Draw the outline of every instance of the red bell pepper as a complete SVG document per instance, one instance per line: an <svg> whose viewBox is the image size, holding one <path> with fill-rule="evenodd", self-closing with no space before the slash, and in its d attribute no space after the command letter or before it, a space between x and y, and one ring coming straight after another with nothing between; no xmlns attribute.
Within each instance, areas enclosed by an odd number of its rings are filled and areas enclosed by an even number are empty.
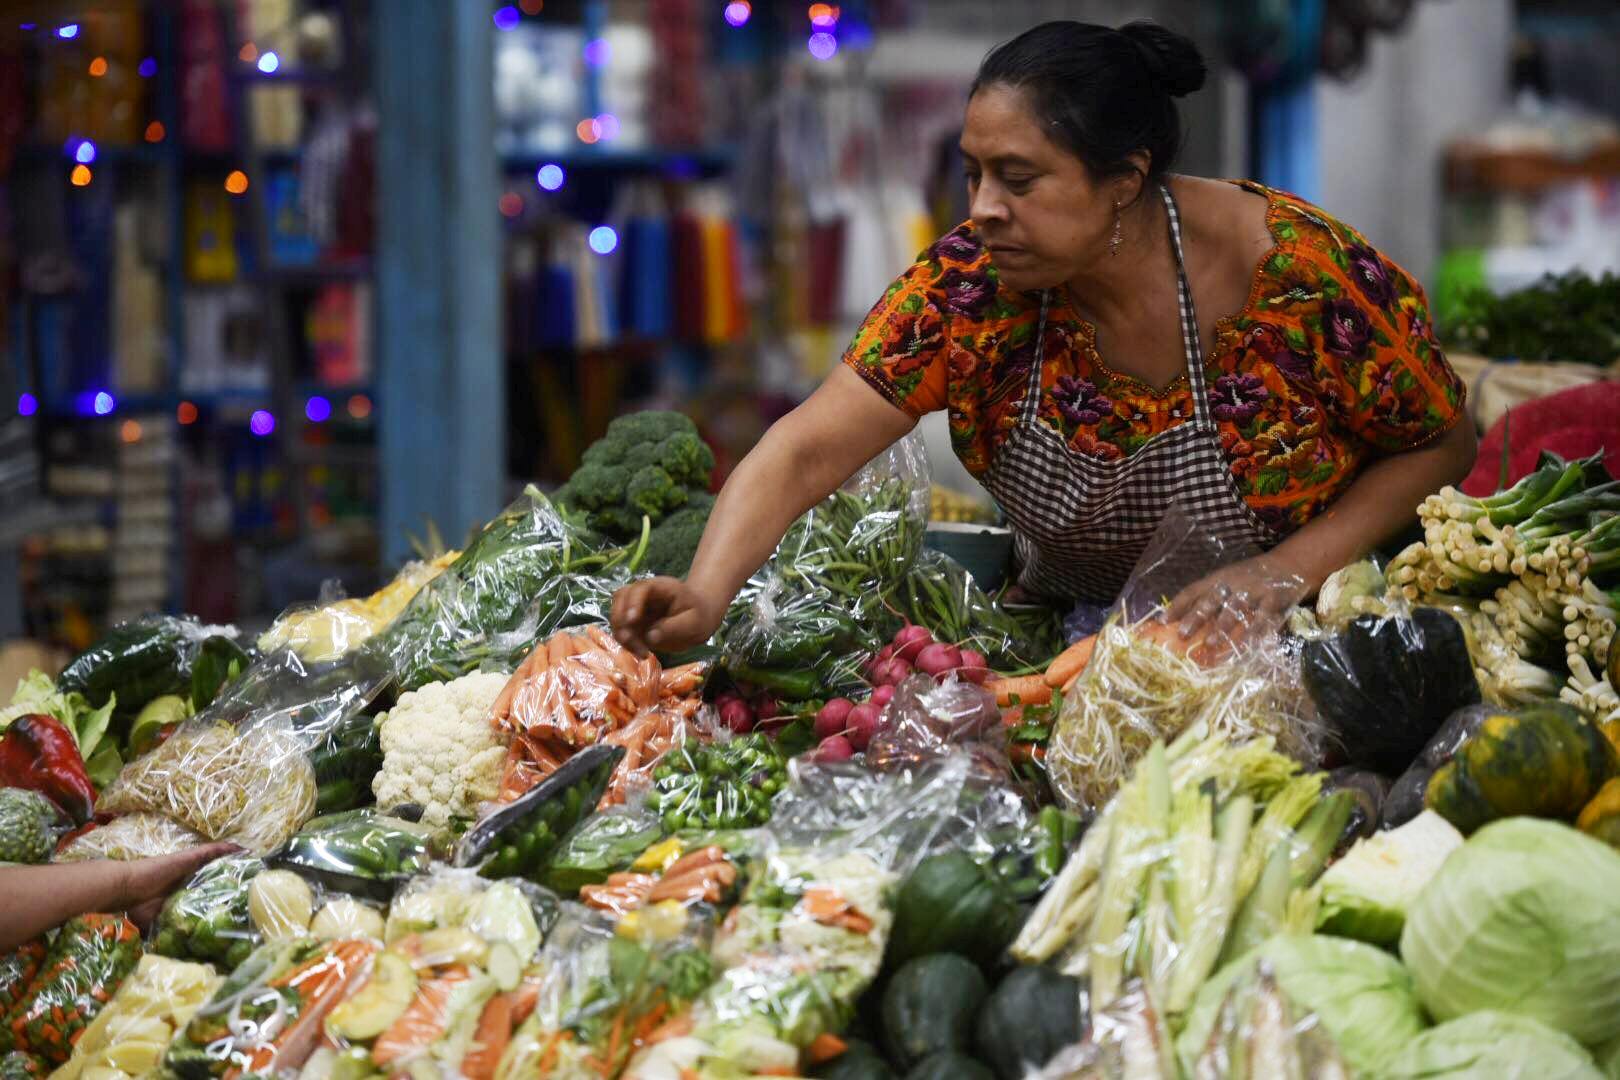
<svg viewBox="0 0 1620 1080"><path fill-rule="evenodd" d="M88 776L75 739L65 725L48 714L29 714L16 719L0 738L0 786L23 788L36 791L51 799L79 824L89 821L93 815L96 792Z"/></svg>

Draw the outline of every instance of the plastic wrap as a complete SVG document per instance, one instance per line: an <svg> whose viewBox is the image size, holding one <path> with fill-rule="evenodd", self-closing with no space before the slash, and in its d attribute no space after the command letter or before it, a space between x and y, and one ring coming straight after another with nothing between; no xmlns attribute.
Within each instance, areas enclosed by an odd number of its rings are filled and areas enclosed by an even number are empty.
<svg viewBox="0 0 1620 1080"><path fill-rule="evenodd" d="M767 734L757 733L721 739L705 745L693 739L671 750L652 771L653 785L647 796L647 808L660 815L666 830L674 832L684 829L736 829L761 825L770 819L772 799L786 784L786 761Z"/></svg>
<svg viewBox="0 0 1620 1080"><path fill-rule="evenodd" d="M960 750L966 753L985 780L1005 781L1010 774L1005 731L994 694L980 686L951 678L939 684L930 676L914 676L902 683L880 717L878 730L864 751L867 766L881 772L912 768Z"/></svg>
<svg viewBox="0 0 1620 1080"><path fill-rule="evenodd" d="M0 788L0 861L24 864L39 864L50 860L60 840L72 830L72 822L61 808L46 794L27 788Z"/></svg>
<svg viewBox="0 0 1620 1080"><path fill-rule="evenodd" d="M938 640L980 652L994 669L1011 670L1039 664L1057 653L1061 647L1059 622L1055 611L1038 627L1018 618L978 587L966 569L947 554L925 548L893 594L895 606L907 621L926 627Z"/></svg>
<svg viewBox="0 0 1620 1080"><path fill-rule="evenodd" d="M173 694L188 698L196 709L208 705L219 688L225 671L211 662L198 671L205 644L215 638L228 647L210 651L210 660L220 658L246 660L237 644L235 627L203 625L194 618L163 615L150 615L118 625L68 664L57 678L60 693L79 692L96 708L116 697L116 709L121 716L133 717L149 702L163 695Z"/></svg>
<svg viewBox="0 0 1620 1080"><path fill-rule="evenodd" d="M432 860L431 845L434 829L369 807L312 819L300 829L272 859L276 864L291 867L333 889L381 900L390 898L399 884L428 868Z"/></svg>
<svg viewBox="0 0 1620 1080"><path fill-rule="evenodd" d="M263 943L225 979L205 1005L197 1010L165 1052L163 1072L188 1080L209 1080L242 1074L269 1075L298 1070L320 1042L328 1014L355 988L368 971L379 946L369 940L316 941L310 938L298 938Z"/></svg>
<svg viewBox="0 0 1620 1080"><path fill-rule="evenodd" d="M1333 1040L1314 1016L1295 1007L1281 990L1268 964L1261 963L1254 981L1240 980L1228 993L1208 1042L1192 1067L1193 1080L1268 1080L1273 1077L1309 1076L1313 1080L1348 1080L1350 1073Z"/></svg>
<svg viewBox="0 0 1620 1080"><path fill-rule="evenodd" d="M137 812L116 818L106 824L80 834L55 855L55 862L70 862L100 859L131 860L171 854L208 842L205 837L160 814Z"/></svg>
<svg viewBox="0 0 1620 1080"><path fill-rule="evenodd" d="M1406 823L1423 811L1427 786L1435 771L1452 759L1478 730L1493 710L1487 706L1460 709L1449 717L1432 736L1413 762L1392 784L1382 804L1379 822L1382 828L1389 829Z"/></svg>
<svg viewBox="0 0 1620 1080"><path fill-rule="evenodd" d="M668 918L672 908L722 904L731 894L739 879L738 866L721 846L710 844L686 850L679 845L669 850L667 858L647 859L648 855L658 854L658 848L650 849L626 871L610 874L602 883L583 885L579 891L581 901L587 906L615 917L623 917L635 912L642 914L642 925Z"/></svg>
<svg viewBox="0 0 1620 1080"><path fill-rule="evenodd" d="M387 673L361 656L351 657L333 665L313 668L288 649L262 658L226 688L209 709L181 725L162 745L127 766L97 800L97 813L117 814L147 811L163 814L212 840L228 840L261 854L277 849L314 813L318 790L310 755L322 751L331 736L368 705L386 683Z"/></svg>
<svg viewBox="0 0 1620 1080"><path fill-rule="evenodd" d="M546 973L533 1015L517 1030L495 1074L495 1080L517 1080L524 1077L615 1076L634 1052L669 1033L714 976L708 946L710 927L704 918L677 906L667 910L664 918L616 921L571 905L542 953L538 967Z"/></svg>
<svg viewBox="0 0 1620 1080"><path fill-rule="evenodd" d="M446 1077L491 1075L504 1044L534 995L520 989L543 939L542 927L555 915L552 898L525 882L484 882L470 872L440 868L412 883L391 908L386 944L349 995L325 1019L327 1046L305 1069L304 1076L333 1076L339 1059L367 1074L377 1072Z"/></svg>
<svg viewBox="0 0 1620 1080"><path fill-rule="evenodd" d="M644 851L664 838L661 820L641 805L626 805L603 811L589 817L565 836L538 876L541 883L564 897L575 897L583 886L604 882L611 874L628 870Z"/></svg>
<svg viewBox="0 0 1620 1080"><path fill-rule="evenodd" d="M156 1071L174 1035L215 992L222 978L208 965L185 962L146 954L100 1014L82 1033L68 1062L52 1076L57 1080L77 1080L89 1070L97 1080L132 1080Z"/></svg>
<svg viewBox="0 0 1620 1080"><path fill-rule="evenodd" d="M229 970L244 961L261 939L250 922L247 891L250 881L266 866L260 858L250 855L234 855L217 859L198 870L185 885L168 896L153 930L152 951L171 958L204 961Z"/></svg>
<svg viewBox="0 0 1620 1080"><path fill-rule="evenodd" d="M47 944L42 938L25 943L0 957L0 1016L7 1014L22 998L34 978L38 974L47 953ZM0 1031L0 1041L5 1040L5 1034Z"/></svg>
<svg viewBox="0 0 1620 1080"><path fill-rule="evenodd" d="M1449 613L1431 608L1417 608L1408 615L1359 615L1336 633L1303 642L1299 661L1303 683L1348 763L1394 776L1409 765L1452 712L1481 701L1463 626Z"/></svg>
<svg viewBox="0 0 1620 1080"><path fill-rule="evenodd" d="M17 1049L34 1055L55 1067L69 1060L73 1044L138 963L142 951L139 931L128 919L117 915L87 914L70 920L59 929L39 968L18 1000L4 1016L0 1049Z"/></svg>
<svg viewBox="0 0 1620 1080"><path fill-rule="evenodd" d="M501 791L502 801L517 797L548 776L579 749L601 742L625 751L603 797L603 805L621 805L635 790L645 787L659 758L686 738L688 722L701 708L700 693L706 669L697 663L665 670L654 656L638 659L618 644L604 627L592 625L578 633L560 632L536 647L522 663L496 701L491 718L497 729L512 735Z"/></svg>
<svg viewBox="0 0 1620 1080"><path fill-rule="evenodd" d="M1116 617L1101 630L1090 661L1075 687L1063 700L1045 762L1053 789L1065 805L1081 813L1094 813L1111 797L1130 769L1155 739L1172 739L1196 723L1235 739L1268 734L1284 752L1308 762L1318 759L1325 736L1300 687L1297 657L1276 633L1249 638L1236 656L1208 667L1182 654L1175 629L1150 618L1130 626Z"/></svg>
<svg viewBox="0 0 1620 1080"><path fill-rule="evenodd" d="M1032 1080L1178 1080L1179 1074L1166 1020L1144 987L1135 986L1108 1008L1094 1012L1092 1025L1081 1042L1061 1052L1043 1068L1032 1074ZM1258 1075L1282 1077L1298 1074L1271 1073Z"/></svg>
<svg viewBox="0 0 1620 1080"><path fill-rule="evenodd" d="M867 465L839 490L794 522L765 566L749 580L732 605L720 633L726 668L736 679L762 687L789 701L808 701L826 690L848 689L860 685L859 655L873 652L899 622L889 597L914 567L923 544L929 498L926 456L919 436L903 438Z"/></svg>
<svg viewBox="0 0 1620 1080"><path fill-rule="evenodd" d="M517 876L536 879L562 840L579 822L593 811L626 755L622 748L599 744L574 755L528 792L486 816L463 836L456 850L457 866L479 866L483 876L496 879Z"/></svg>
<svg viewBox="0 0 1620 1080"><path fill-rule="evenodd" d="M361 598L345 598L337 581L324 583L317 604L293 607L282 613L258 641L258 648L266 653L288 647L309 662L316 663L332 660L358 647L392 622L421 588L436 577L455 559L458 553L450 552L431 561L408 561L387 585L369 596Z"/></svg>
<svg viewBox="0 0 1620 1080"><path fill-rule="evenodd" d="M628 580L626 553L603 554L590 551L584 537L563 519L542 493L532 487L490 521L452 563L418 591L388 628L370 639L361 651L383 659L397 675L399 690L413 690L430 681L448 681L476 669L512 670L535 643L562 628L607 621L613 593Z"/></svg>

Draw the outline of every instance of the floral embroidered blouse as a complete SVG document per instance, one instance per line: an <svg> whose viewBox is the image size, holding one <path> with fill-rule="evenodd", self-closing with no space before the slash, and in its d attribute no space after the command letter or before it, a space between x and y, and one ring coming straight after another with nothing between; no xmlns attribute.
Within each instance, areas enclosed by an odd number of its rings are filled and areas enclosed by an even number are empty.
<svg viewBox="0 0 1620 1080"><path fill-rule="evenodd" d="M1242 186L1268 197L1267 223L1275 244L1256 267L1245 307L1220 321L1206 363L1206 382L1222 445L1241 496L1264 523L1283 535L1305 524L1340 496L1371 457L1419 447L1447 431L1463 412L1465 386L1448 364L1436 339L1421 286L1355 231L1295 196L1245 181ZM1040 296L998 288L997 275L970 222L935 242L885 293L856 332L843 360L895 405L915 416L946 408L955 452L972 474L982 475L1019 420L1034 358ZM1056 291L1049 306L1038 415L1077 451L1110 460L1129 455L1155 435L1192 418L1191 393L1185 374L1162 391L1109 369L1095 349L1095 332Z"/></svg>

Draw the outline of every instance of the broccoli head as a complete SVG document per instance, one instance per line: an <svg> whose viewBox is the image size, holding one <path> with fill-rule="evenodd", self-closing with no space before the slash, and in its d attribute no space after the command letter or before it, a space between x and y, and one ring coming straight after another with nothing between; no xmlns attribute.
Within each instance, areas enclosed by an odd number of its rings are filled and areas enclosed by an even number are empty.
<svg viewBox="0 0 1620 1080"><path fill-rule="evenodd" d="M616 466L622 463L628 445L619 439L603 438L591 444L582 455L581 463L585 465Z"/></svg>
<svg viewBox="0 0 1620 1080"><path fill-rule="evenodd" d="M661 465L678 482L694 488L707 489L715 462L714 455L710 449L697 435L689 433L678 433L668 437L657 445L657 455Z"/></svg>
<svg viewBox="0 0 1620 1080"><path fill-rule="evenodd" d="M688 506L670 515L656 528L652 529L642 566L654 574L683 577L688 571L704 531L708 518L708 509Z"/></svg>
<svg viewBox="0 0 1620 1080"><path fill-rule="evenodd" d="M609 424L605 439L630 447L640 444L656 445L671 435L682 432L696 435L696 425L687 417L677 412L659 411L645 411L627 415L616 419Z"/></svg>
<svg viewBox="0 0 1620 1080"><path fill-rule="evenodd" d="M619 466L588 465L580 466L570 478L565 487L569 492L568 502L586 510L601 510L621 503L625 500L628 474Z"/></svg>
<svg viewBox="0 0 1620 1080"><path fill-rule="evenodd" d="M603 509L591 516L591 527L596 531L621 543L627 543L639 537L642 526L642 517L641 513L623 505Z"/></svg>
<svg viewBox="0 0 1620 1080"><path fill-rule="evenodd" d="M620 465L628 475L633 475L646 467L655 465L660 466L664 465L659 455L659 444L642 443L627 447Z"/></svg>
<svg viewBox="0 0 1620 1080"><path fill-rule="evenodd" d="M656 524L669 512L678 508L686 503L688 496L686 489L675 483L667 471L656 465L649 465L642 468L632 475L626 488L626 501L630 508L648 516Z"/></svg>

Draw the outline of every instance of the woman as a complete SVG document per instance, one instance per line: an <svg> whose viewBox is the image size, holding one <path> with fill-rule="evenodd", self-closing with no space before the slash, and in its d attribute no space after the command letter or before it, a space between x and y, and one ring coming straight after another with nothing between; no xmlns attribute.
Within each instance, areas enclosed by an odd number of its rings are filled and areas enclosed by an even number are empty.
<svg viewBox="0 0 1620 1080"><path fill-rule="evenodd" d="M1053 600L1111 601L1168 509L1177 504L1223 540L1252 543L1262 554L1222 569L1178 594L1169 612L1187 636L1218 628L1236 639L1252 621L1279 613L1408 524L1423 496L1465 475L1475 456L1475 433L1463 407L1464 387L1440 353L1420 286L1348 227L1281 191L1172 174L1181 135L1175 99L1201 87L1206 68L1191 41L1151 23L1120 28L1056 21L1035 28L988 54L970 93L961 139L972 217L925 252L873 308L835 372L742 461L722 491L687 579L641 581L615 597L612 625L626 645L672 652L704 640L718 627L727 605L793 521L933 409L948 409L955 453L999 502L1014 529L1020 588Z"/></svg>

